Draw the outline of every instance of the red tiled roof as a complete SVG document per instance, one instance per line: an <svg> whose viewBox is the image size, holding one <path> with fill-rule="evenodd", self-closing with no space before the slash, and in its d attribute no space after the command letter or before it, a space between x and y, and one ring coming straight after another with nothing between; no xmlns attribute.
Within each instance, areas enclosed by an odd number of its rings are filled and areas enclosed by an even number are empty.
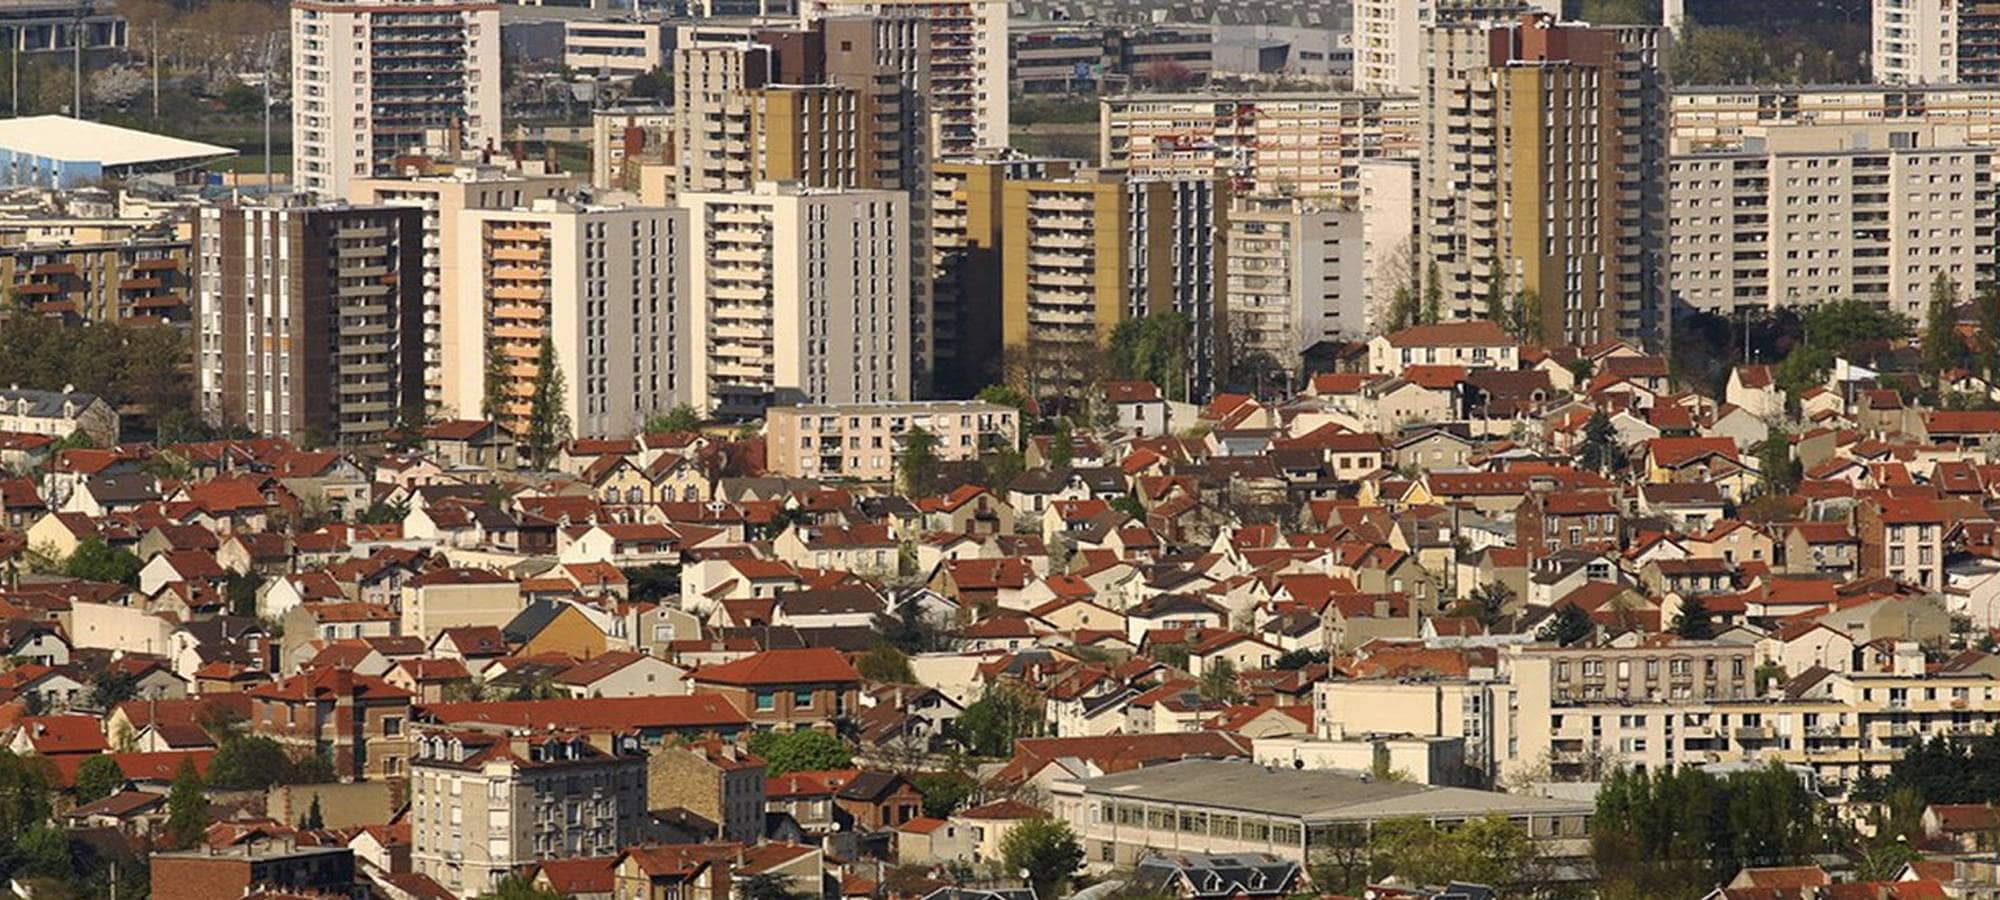
<svg viewBox="0 0 2000 900"><path fill-rule="evenodd" d="M767 650L735 661L702 668L691 674L690 678L699 683L740 686L836 683L856 683L861 679L854 668L842 654L830 648L818 648Z"/></svg>

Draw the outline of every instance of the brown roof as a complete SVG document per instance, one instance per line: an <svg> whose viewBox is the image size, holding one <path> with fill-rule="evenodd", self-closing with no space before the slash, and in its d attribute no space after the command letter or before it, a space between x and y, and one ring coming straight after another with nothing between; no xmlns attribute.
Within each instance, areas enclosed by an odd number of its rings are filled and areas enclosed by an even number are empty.
<svg viewBox="0 0 2000 900"><path fill-rule="evenodd" d="M764 651L735 661L702 668L690 675L695 682L737 686L831 683L859 683L860 676L844 656L834 649L814 648Z"/></svg>

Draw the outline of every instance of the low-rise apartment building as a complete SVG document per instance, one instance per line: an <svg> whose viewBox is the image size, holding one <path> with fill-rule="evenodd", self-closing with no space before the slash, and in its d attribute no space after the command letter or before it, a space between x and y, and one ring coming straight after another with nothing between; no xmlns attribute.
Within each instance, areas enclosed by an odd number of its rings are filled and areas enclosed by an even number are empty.
<svg viewBox="0 0 2000 900"><path fill-rule="evenodd" d="M869 481L894 480L911 431L922 429L934 438L933 452L940 461L978 460L982 453L996 448L1019 446L1019 411L1013 407L979 401L915 401L902 403L774 407L766 415L765 439L770 473L795 478L842 478Z"/></svg>
<svg viewBox="0 0 2000 900"><path fill-rule="evenodd" d="M411 867L459 896L483 896L521 866L545 859L614 855L640 838L647 806L646 761L634 737L619 737L609 751L578 735L529 731L506 733L466 730L428 730L416 735L410 773Z"/></svg>

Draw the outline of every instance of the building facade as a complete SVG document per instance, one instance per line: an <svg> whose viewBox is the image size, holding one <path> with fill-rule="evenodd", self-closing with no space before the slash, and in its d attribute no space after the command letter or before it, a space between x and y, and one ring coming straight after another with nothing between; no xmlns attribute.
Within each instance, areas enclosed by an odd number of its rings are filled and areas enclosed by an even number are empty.
<svg viewBox="0 0 2000 900"><path fill-rule="evenodd" d="M483 397L461 397L459 384L446 375L460 367L465 353L478 354L479 348L459 344L467 311L459 302L459 257L453 250L458 244L459 213L468 209L512 209L563 195L577 184L567 176L517 176L477 170L460 170L448 176L405 178L362 178L351 181L349 200L358 205L412 206L422 210L423 248L423 332L424 384L426 408L436 414L478 417Z"/></svg>
<svg viewBox="0 0 2000 900"><path fill-rule="evenodd" d="M696 349L688 355L688 400L710 414L759 417L771 406L799 403L871 403L909 399L911 389L907 329L911 288L907 195L893 191L819 189L763 182L747 193L683 193L678 200L689 216L689 328Z"/></svg>
<svg viewBox="0 0 2000 900"><path fill-rule="evenodd" d="M435 0L296 0L291 5L294 183L300 191L326 199L348 197L352 178L388 173L397 155L425 143L425 132L454 130L458 145L474 148L493 145L501 135L500 17L496 3Z"/></svg>
<svg viewBox="0 0 2000 900"><path fill-rule="evenodd" d="M1664 336L1666 97L1660 59L1662 29L1557 23L1537 14L1500 27L1460 25L1427 30L1431 63L1425 97L1427 144L1422 165L1420 258L1440 276L1446 318L1483 316L1488 287L1497 272L1509 297L1519 292L1532 300L1527 315L1542 340L1587 344L1607 339L1654 340Z"/></svg>
<svg viewBox="0 0 2000 900"><path fill-rule="evenodd" d="M587 206L543 198L521 208L461 211L457 235L458 361L451 374L463 415L495 418L519 435L526 432L541 366L553 363L562 374L562 406L576 435L626 435L636 432L650 415L688 400L688 373L682 368L689 354L687 213L673 208Z"/></svg>
<svg viewBox="0 0 2000 900"><path fill-rule="evenodd" d="M613 856L639 839L647 807L646 760L633 738L620 738L609 751L570 734L507 735L490 732L427 730L414 735L409 788L412 868L460 896L478 896L489 892L521 866L540 860L586 856Z"/></svg>
<svg viewBox="0 0 2000 900"><path fill-rule="evenodd" d="M765 435L768 463L771 473L796 478L848 478L869 481L894 480L908 433L921 428L935 438L934 455L941 461L977 460L991 448L1019 446L1020 412L1013 407L979 401L920 401L907 403L830 406L774 407L767 413Z"/></svg>
<svg viewBox="0 0 2000 900"><path fill-rule="evenodd" d="M242 426L274 437L330 443L378 441L402 419L423 412L423 230L418 210L395 207L229 207L205 207L198 213L194 267L196 383L203 416L213 424Z"/></svg>
<svg viewBox="0 0 2000 900"><path fill-rule="evenodd" d="M1747 138L1741 150L1674 154L1669 161L1670 288L1677 312L1698 310L1728 315L1742 308L1775 309L1853 298L1873 302L1923 322L1935 280L1942 275L1967 297L1992 280L1996 256L1992 150L1965 144L1962 129L1927 125L1838 125L1775 126Z"/></svg>
<svg viewBox="0 0 2000 900"><path fill-rule="evenodd" d="M1417 91L1425 85L1427 63L1423 55L1425 30L1439 25L1504 20L1524 12L1562 13L1560 0L1355 0L1351 24L1354 83L1356 90L1372 93L1397 93Z"/></svg>
<svg viewBox="0 0 2000 900"><path fill-rule="evenodd" d="M1000 0L808 0L799 6L804 21L866 14L883 20L922 24L922 46L904 46L895 55L905 62L896 67L913 79L919 69L927 86L921 95L925 104L922 119L930 123L930 160L972 156L979 150L1009 146L1008 35L1008 5Z"/></svg>
<svg viewBox="0 0 2000 900"><path fill-rule="evenodd" d="M1135 177L1211 177L1228 179L1233 193L1351 200L1361 193L1360 165L1363 160L1417 155L1422 135L1422 109L1417 95L1408 93L1385 95L1273 93L1240 95L1139 93L1100 98L1100 156L1106 168L1127 170Z"/></svg>

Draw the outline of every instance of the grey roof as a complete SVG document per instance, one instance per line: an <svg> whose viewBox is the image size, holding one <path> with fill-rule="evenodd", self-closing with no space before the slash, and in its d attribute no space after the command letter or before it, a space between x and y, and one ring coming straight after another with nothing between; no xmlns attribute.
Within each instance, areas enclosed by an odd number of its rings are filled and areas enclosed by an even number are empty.
<svg viewBox="0 0 2000 900"><path fill-rule="evenodd" d="M26 400L28 405L27 414L33 417L63 419L72 417L97 400L96 395L73 390L63 391L52 391L11 387L6 389L0 389L0 401L12 406ZM74 404L69 414L65 415L65 403Z"/></svg>
<svg viewBox="0 0 2000 900"><path fill-rule="evenodd" d="M1268 853L1215 854L1178 852L1144 857L1135 868L1134 881L1147 893L1207 898L1278 896L1291 892L1300 873L1299 864ZM1173 889L1171 885L1177 879L1185 879L1185 891Z"/></svg>
<svg viewBox="0 0 2000 900"><path fill-rule="evenodd" d="M1400 816L1459 818L1498 813L1508 815L1586 815L1593 811L1592 804L1459 788L1437 787L1351 777L1320 770L1269 768L1245 761L1185 760L1084 780L1082 789L1101 798L1119 797L1297 818L1308 822L1371 821Z"/></svg>
<svg viewBox="0 0 2000 900"><path fill-rule="evenodd" d="M536 636L551 623L566 605L552 600L536 600L528 604L511 620L501 630L503 635L509 642L524 643Z"/></svg>

